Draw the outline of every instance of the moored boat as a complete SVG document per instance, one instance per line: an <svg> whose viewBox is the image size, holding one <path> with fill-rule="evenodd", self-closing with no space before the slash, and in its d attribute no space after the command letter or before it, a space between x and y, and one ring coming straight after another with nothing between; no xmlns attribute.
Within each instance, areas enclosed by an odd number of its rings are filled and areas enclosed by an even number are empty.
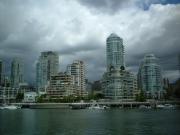
<svg viewBox="0 0 180 135"><path fill-rule="evenodd" d="M163 109L165 106L161 104L160 104L155 107L158 109Z"/></svg>
<svg viewBox="0 0 180 135"><path fill-rule="evenodd" d="M164 107L164 109L175 109L175 106L171 104L165 104Z"/></svg>
<svg viewBox="0 0 180 135"><path fill-rule="evenodd" d="M3 109L14 110L22 108L20 106L10 105L4 105L0 107L0 109Z"/></svg>
<svg viewBox="0 0 180 135"><path fill-rule="evenodd" d="M140 109L151 109L151 106L140 105L139 108Z"/></svg>
<svg viewBox="0 0 180 135"><path fill-rule="evenodd" d="M100 109L98 110L108 109L110 107L103 105L105 106L101 106L98 104L93 104L93 105L88 108L91 109Z"/></svg>
<svg viewBox="0 0 180 135"><path fill-rule="evenodd" d="M175 109L175 106L171 104L163 104L165 105L160 104L156 106L156 108L161 109Z"/></svg>

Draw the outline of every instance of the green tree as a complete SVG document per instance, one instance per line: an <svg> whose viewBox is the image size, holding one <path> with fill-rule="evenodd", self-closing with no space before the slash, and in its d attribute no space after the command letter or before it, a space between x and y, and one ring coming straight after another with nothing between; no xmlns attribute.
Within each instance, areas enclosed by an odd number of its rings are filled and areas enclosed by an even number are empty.
<svg viewBox="0 0 180 135"><path fill-rule="evenodd" d="M16 96L16 102L22 102L22 101L24 98L24 93L18 93Z"/></svg>
<svg viewBox="0 0 180 135"><path fill-rule="evenodd" d="M141 102L145 102L146 101L146 97L143 91L141 90L139 94L136 95L136 101Z"/></svg>
<svg viewBox="0 0 180 135"><path fill-rule="evenodd" d="M43 95L42 95L38 97L37 97L36 101L39 103L41 103L45 102L46 94L45 94Z"/></svg>

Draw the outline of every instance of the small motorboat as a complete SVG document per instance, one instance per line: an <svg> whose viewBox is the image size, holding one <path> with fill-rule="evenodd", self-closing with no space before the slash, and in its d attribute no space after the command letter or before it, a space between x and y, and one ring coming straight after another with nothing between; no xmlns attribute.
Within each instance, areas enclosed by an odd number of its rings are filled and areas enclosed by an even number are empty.
<svg viewBox="0 0 180 135"><path fill-rule="evenodd" d="M158 109L164 109L165 106L161 104L160 104L155 107Z"/></svg>
<svg viewBox="0 0 180 135"><path fill-rule="evenodd" d="M151 109L151 106L140 105L139 108L140 109Z"/></svg>
<svg viewBox="0 0 180 135"><path fill-rule="evenodd" d="M93 105L88 108L91 109L100 109L98 110L108 109L110 107L103 105L105 106L101 106L98 104L93 104Z"/></svg>
<svg viewBox="0 0 180 135"><path fill-rule="evenodd" d="M175 109L175 106L171 104L165 104L164 107L164 109Z"/></svg>

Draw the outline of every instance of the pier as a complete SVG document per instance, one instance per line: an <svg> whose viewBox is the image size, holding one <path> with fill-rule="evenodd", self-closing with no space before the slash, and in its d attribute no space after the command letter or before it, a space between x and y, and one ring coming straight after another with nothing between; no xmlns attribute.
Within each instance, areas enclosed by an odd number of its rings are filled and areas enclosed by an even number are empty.
<svg viewBox="0 0 180 135"><path fill-rule="evenodd" d="M103 105L111 107L129 108L135 108L140 106L141 105L149 106L154 107L155 107L159 104L167 104L180 105L180 101L159 101L149 102L151 101L145 102L117 102L113 101L111 102L83 102L78 103L74 102L75 103L12 103L10 104L15 105L22 106L22 108L40 109L45 109L49 108L47 109L64 108L70 108L74 106L78 106L83 108L88 107L94 104L98 104L103 106Z"/></svg>

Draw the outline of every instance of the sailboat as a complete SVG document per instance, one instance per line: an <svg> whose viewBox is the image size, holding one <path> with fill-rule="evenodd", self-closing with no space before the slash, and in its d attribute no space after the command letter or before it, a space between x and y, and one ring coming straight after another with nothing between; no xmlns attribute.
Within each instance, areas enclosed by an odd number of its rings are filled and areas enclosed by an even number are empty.
<svg viewBox="0 0 180 135"><path fill-rule="evenodd" d="M4 105L3 103L1 107L0 105L0 109L2 109L15 110L21 108L21 107L14 105L7 104L6 99L4 98L6 98L5 94L3 95ZM4 91L5 91L5 90L4 89ZM9 96L8 95L8 97L9 97Z"/></svg>

